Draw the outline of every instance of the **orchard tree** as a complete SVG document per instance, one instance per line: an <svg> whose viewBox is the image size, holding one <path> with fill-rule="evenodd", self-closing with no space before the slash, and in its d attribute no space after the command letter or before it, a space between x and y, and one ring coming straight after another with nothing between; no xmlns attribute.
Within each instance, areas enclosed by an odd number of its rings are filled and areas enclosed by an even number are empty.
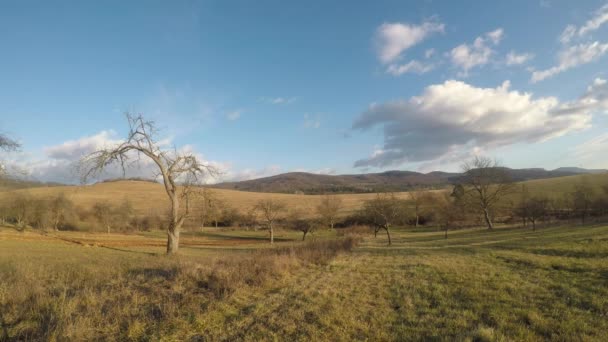
<svg viewBox="0 0 608 342"><path fill-rule="evenodd" d="M170 204L169 221L167 229L167 254L178 253L181 228L185 220L190 213L189 200L191 195L207 176L215 176L219 173L215 167L200 160L194 153L175 149L164 149L159 139L157 127L153 121L147 121L140 115L126 114L129 132L125 140L118 145L98 150L87 156L81 161L82 175L83 182L98 175L107 167L113 164L120 164L124 174L127 167L137 163L142 158L148 158L155 166L157 171L156 178L161 178ZM184 209L180 208L180 203L184 203Z"/></svg>
<svg viewBox="0 0 608 342"><path fill-rule="evenodd" d="M595 195L594 189L589 183L587 178L583 178L580 182L575 185L574 191L569 194L570 198L570 202L573 210L581 219L582 224L586 224L586 220L589 215L592 208L593 203Z"/></svg>
<svg viewBox="0 0 608 342"><path fill-rule="evenodd" d="M543 220L547 216L550 206L550 202L548 198L538 196L540 197L533 197L528 200L525 204L526 211L528 220L532 223L533 231L537 230L536 229L536 224L538 220Z"/></svg>
<svg viewBox="0 0 608 342"><path fill-rule="evenodd" d="M0 134L0 150L3 151L7 152L14 151L18 150L20 148L20 144L16 141L1 133ZM5 166L0 159L0 179L3 179L7 172Z"/></svg>
<svg viewBox="0 0 608 342"><path fill-rule="evenodd" d="M114 221L114 209L110 203L106 201L96 203L93 207L93 214L100 224L105 227L108 234L110 234Z"/></svg>
<svg viewBox="0 0 608 342"><path fill-rule="evenodd" d="M51 224L54 231L58 231L60 226L64 225L68 219L70 219L74 214L74 207L73 202L66 197L64 193L61 193L55 197L50 199L49 202L48 209L50 217Z"/></svg>
<svg viewBox="0 0 608 342"><path fill-rule="evenodd" d="M443 229L445 233L443 238L448 239L448 230L456 226L456 225L463 217L463 205L459 198L451 194L444 193L444 194L433 200L436 204L437 217L439 224Z"/></svg>
<svg viewBox="0 0 608 342"><path fill-rule="evenodd" d="M506 168L502 167L495 161L489 158L477 156L472 161L464 163L462 167L463 171L462 184L469 199L473 207L481 211L488 229L493 229L494 226L492 214L497 208L501 200L506 196L514 192L515 186Z"/></svg>
<svg viewBox="0 0 608 342"><path fill-rule="evenodd" d="M258 202L255 207L259 213L262 220L266 225L269 230L270 234L270 243L273 244L274 242L274 225L276 221L283 217L285 213L286 207L284 203L277 200L271 199L263 199Z"/></svg>
<svg viewBox="0 0 608 342"><path fill-rule="evenodd" d="M388 245L391 246L392 242L390 232L391 226L398 222L403 214L404 206L401 200L396 197L393 193L379 193L374 199L366 201L363 206L363 210L364 216L368 222L368 223L373 225L375 234L382 229L386 232L388 240Z"/></svg>
<svg viewBox="0 0 608 342"><path fill-rule="evenodd" d="M335 224L337 221L339 212L342 208L342 200L340 197L333 195L326 195L322 197L321 201L316 208L317 213L320 217L323 223L331 229L333 229Z"/></svg>
<svg viewBox="0 0 608 342"><path fill-rule="evenodd" d="M302 240L303 241L305 240L307 235L311 232L311 235L319 224L316 219L310 219L304 218L304 213L300 210L295 210L290 213L287 221L291 229L298 231L303 233Z"/></svg>
<svg viewBox="0 0 608 342"><path fill-rule="evenodd" d="M414 206L415 222L415 227L418 227L419 225L420 216L422 215L422 207L426 204L430 202L430 196L428 191L419 190L413 191L409 193L410 198Z"/></svg>

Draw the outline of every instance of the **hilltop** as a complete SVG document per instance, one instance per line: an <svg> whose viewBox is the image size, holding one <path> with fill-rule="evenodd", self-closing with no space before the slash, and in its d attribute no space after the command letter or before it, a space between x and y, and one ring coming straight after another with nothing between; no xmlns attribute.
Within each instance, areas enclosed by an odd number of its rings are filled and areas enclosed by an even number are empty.
<svg viewBox="0 0 608 342"><path fill-rule="evenodd" d="M392 191L397 192L409 191L419 188L442 188L457 183L462 175L461 173L453 173L437 171L426 173L407 171L388 171L380 173L334 175L327 175L299 172L291 172L257 179L235 182L227 182L211 185L215 188L248 191L252 192L316 194L325 193L368 193ZM514 181L523 181L554 178L584 174L596 174L608 172L607 170L590 170L579 168L561 168L553 170L547 170L540 168L516 169L505 168Z"/></svg>

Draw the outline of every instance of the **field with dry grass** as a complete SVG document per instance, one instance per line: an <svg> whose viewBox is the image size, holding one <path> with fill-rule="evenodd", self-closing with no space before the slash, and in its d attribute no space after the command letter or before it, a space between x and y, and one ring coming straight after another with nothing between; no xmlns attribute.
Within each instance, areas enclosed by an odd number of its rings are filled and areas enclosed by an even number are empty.
<svg viewBox="0 0 608 342"><path fill-rule="evenodd" d="M90 209L96 202L105 201L118 205L128 198L138 215L148 215L152 213L163 213L167 211L168 201L162 185L149 182L135 181L117 181L86 186L66 186L33 188L14 191L0 192L0 201L8 201L16 194L30 194L35 197L42 198L54 196L63 193L81 208ZM314 195L282 194L238 191L234 190L212 189L214 195L228 205L244 212L250 209L262 199L275 199L284 202L288 208L300 211L305 214L314 212L314 208L320 203L322 195ZM559 198L568 192L573 191L576 184L584 179L592 186L599 189L602 185L608 185L608 174L598 174L596 175L581 175L521 182L528 187L532 195L541 194L554 198ZM364 201L375 198L376 194L340 194L335 196L342 200L341 215L347 215L360 208ZM396 193L397 198L409 199L408 192ZM193 209L193 216L197 215L197 209L196 205ZM435 193L447 190L434 190Z"/></svg>
<svg viewBox="0 0 608 342"><path fill-rule="evenodd" d="M603 341L608 327L608 226L562 226L537 229L503 228L495 230L465 229L451 232L447 240L439 230L398 228L394 231L393 247L386 247L386 237L365 232L357 247L355 240L340 237L334 232L319 232L310 243L300 243L298 234L280 231L277 246L270 249L263 231L231 231L208 229L204 232L185 233L181 254L175 257L164 257L161 233L122 234L61 233L42 235L31 231L17 232L10 228L0 228L0 339L51 340L309 340L454 340L487 341L523 340Z"/></svg>

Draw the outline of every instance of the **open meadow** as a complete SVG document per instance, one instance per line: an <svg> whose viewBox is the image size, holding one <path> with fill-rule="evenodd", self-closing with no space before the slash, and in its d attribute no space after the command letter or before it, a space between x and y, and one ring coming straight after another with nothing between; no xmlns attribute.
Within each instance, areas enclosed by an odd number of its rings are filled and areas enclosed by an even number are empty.
<svg viewBox="0 0 608 342"><path fill-rule="evenodd" d="M393 230L393 245L387 248L385 234L374 238L372 231L358 230L358 235L325 231L316 233L310 241L302 243L295 232L278 231L275 248L268 248L266 232L207 229L203 232L184 233L181 254L170 257L163 256L163 237L160 233L122 234L101 234L65 232L43 234L33 231L18 232L11 228L0 228L0 340L314 340L459 340L482 341L524 340L605 340L608 323L608 226L567 225L533 230L524 228L464 229L451 232L446 240L443 232L430 229L399 228Z"/></svg>
<svg viewBox="0 0 608 342"><path fill-rule="evenodd" d="M48 198L62 194L72 201L82 209L89 210L97 203L105 201L113 205L119 206L123 201L128 200L132 205L136 215L144 216L153 213L166 213L169 206L164 188L161 184L145 181L134 181L125 180L121 181L105 182L87 186L68 186L36 187L27 189L8 191L0 191L0 204L9 202L17 195L28 195L34 198ZM322 195L287 194L254 192L220 189L211 189L212 194L224 204L244 213L251 209L261 200L269 199L285 203L288 210L298 210L304 215L311 215L324 196ZM531 195L545 195L551 198L559 198L574 190L575 186L583 180L596 189L608 184L608 174L597 174L593 175L580 175L520 182L519 186L525 185L529 190ZM340 215L345 216L352 213L361 208L364 202L377 197L374 192L364 194L338 194L333 196L341 201ZM200 209L195 200L191 216L196 218L200 213ZM408 192L401 192L394 194L397 198L409 200L410 196ZM451 191L451 187L443 190L430 190L427 192L438 194ZM518 201L518 194L510 196L512 200Z"/></svg>

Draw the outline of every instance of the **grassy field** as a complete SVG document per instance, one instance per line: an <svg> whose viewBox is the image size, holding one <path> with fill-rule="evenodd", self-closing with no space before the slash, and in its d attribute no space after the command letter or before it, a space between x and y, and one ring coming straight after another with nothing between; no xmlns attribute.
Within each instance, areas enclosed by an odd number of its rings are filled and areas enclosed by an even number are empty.
<svg viewBox="0 0 608 342"><path fill-rule="evenodd" d="M268 248L265 232L210 230L185 234L181 256L170 258L161 256L163 236L156 233L121 235L70 233L43 236L32 232L18 233L8 228L0 229L0 338L75 340L106 339L117 340L447 340L495 341L516 340L604 340L608 325L608 226L566 226L537 229L506 228L493 231L470 229L451 232L447 241L439 231L395 229L392 248L386 247L386 237L367 234L353 251L319 255L313 245L296 242L301 235L282 231L277 248ZM332 231L316 234L317 244L340 241Z"/></svg>
<svg viewBox="0 0 608 342"><path fill-rule="evenodd" d="M63 193L81 208L90 209L96 202L105 201L118 205L128 198L138 215L148 215L152 213L165 213L168 207L168 201L162 185L148 182L132 181L118 181L114 182L96 184L91 186L67 186L32 188L14 191L0 192L0 201L10 201L11 197L18 193L27 194L40 198L54 196ZM213 189L215 196L229 205L244 212L250 209L261 199L273 198L284 202L288 208L298 210L305 214L314 213L314 209L323 197L318 195L277 194L237 191L233 190ZM599 174L597 175L572 176L523 182L529 188L531 195L542 194L554 198L558 198L573 190L575 185L583 179L587 180L589 184L600 191L600 187L608 184L608 174ZM359 209L364 201L374 198L375 194L341 194L336 196L342 199L343 206L341 213L345 215ZM396 194L401 198L410 198L407 192ZM520 196L514 194L513 199L517 200ZM197 210L196 206L193 210L195 217Z"/></svg>

